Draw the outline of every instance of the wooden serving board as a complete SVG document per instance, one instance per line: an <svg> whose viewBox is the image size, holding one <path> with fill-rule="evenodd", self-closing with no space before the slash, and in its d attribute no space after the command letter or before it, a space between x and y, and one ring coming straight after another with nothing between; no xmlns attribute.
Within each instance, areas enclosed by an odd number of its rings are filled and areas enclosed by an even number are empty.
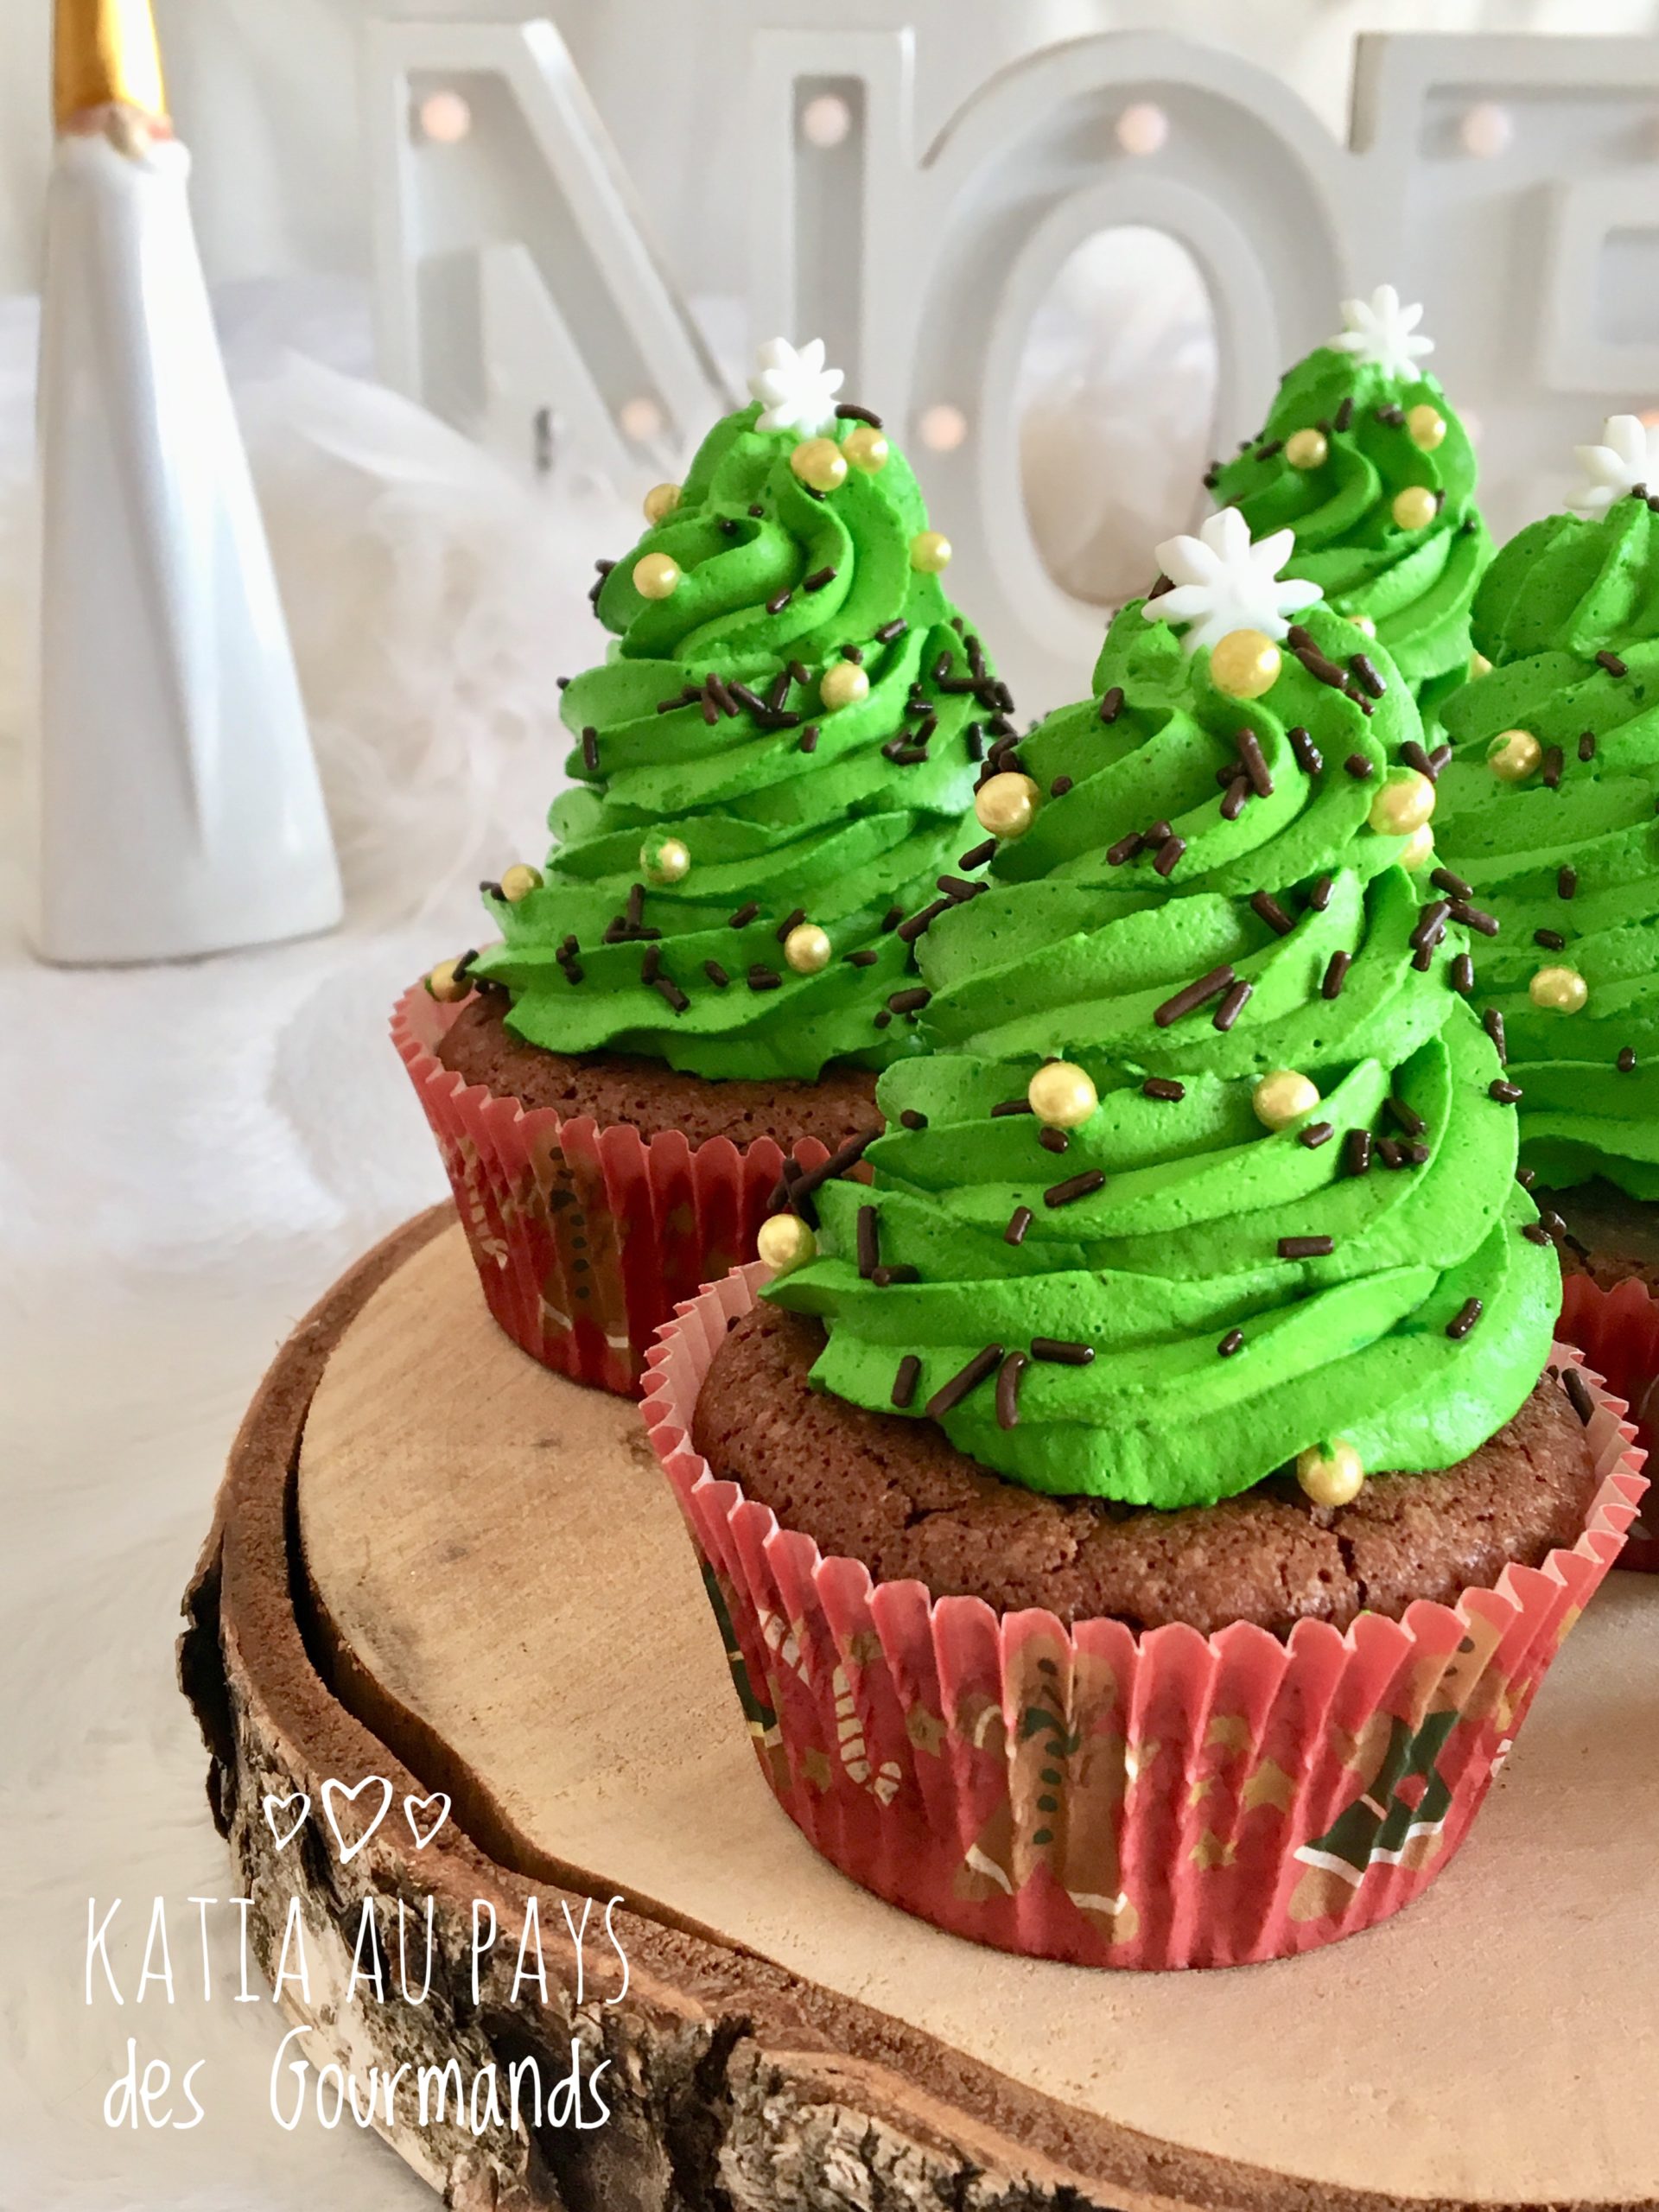
<svg viewBox="0 0 1659 2212"><path fill-rule="evenodd" d="M334 1987L306 2010L315 2055L479 2065L527 2046L566 2051L575 2025L608 2058L612 2120L590 2133L392 2128L394 2145L457 2206L874 2205L1201 2209L1659 2205L1659 1582L1614 1574L1559 1661L1469 1842L1423 1901L1376 1930L1291 1962L1222 1973L1137 1976L1009 1958L950 1938L870 1898L821 1862L772 1802L753 1758L689 1545L632 1405L552 1377L510 1345L486 1316L461 1235L441 1211L411 1224L349 1275L290 1341L244 1426L191 1606L181 1665L214 1757L209 1789L238 1860L268 1965L294 1897L334 1961ZM364 1896L435 1897L442 1955L435 2003L346 2011L338 2002ZM442 1834L421 1850L396 1816L347 1860L319 1821L279 1853L261 1802L368 1776L454 1801ZM561 1905L615 1897L619 1948L589 1935L582 2007ZM507 1990L530 1898L537 1898L552 1996ZM500 1929L477 2011L467 1986L474 1901L493 1908Z"/></svg>

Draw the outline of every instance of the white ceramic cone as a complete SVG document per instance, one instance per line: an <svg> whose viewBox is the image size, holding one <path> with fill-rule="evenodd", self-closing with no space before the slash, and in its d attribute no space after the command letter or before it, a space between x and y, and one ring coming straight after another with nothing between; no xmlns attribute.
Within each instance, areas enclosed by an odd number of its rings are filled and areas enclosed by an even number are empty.
<svg viewBox="0 0 1659 2212"><path fill-rule="evenodd" d="M39 418L43 523L39 722L35 764L40 831L33 938L42 957L61 963L140 962L194 955L324 931L342 914L338 868L274 575L213 323L188 207L186 149L130 106L106 110L106 128L69 128L60 136L48 195Z"/></svg>

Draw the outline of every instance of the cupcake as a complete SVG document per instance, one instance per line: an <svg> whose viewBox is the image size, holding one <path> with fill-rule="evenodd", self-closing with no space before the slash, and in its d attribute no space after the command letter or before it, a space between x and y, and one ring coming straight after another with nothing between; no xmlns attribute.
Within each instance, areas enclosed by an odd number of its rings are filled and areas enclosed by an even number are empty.
<svg viewBox="0 0 1659 2212"><path fill-rule="evenodd" d="M594 605L613 639L607 658L564 689L563 715L575 741L545 868L516 864L483 890L496 943L441 964L399 1007L397 1039L440 1139L492 1308L516 1340L550 1365L622 1391L636 1389L645 1350L677 1299L753 1253L755 1229L787 1163L810 1173L833 1154L844 1165L877 1127L876 1071L919 1048L906 918L956 875L976 826L968 811L987 748L1011 733L1011 698L942 588L950 543L931 528L913 475L868 410L841 404L821 346L763 347L749 405L715 426L685 478L647 495L647 531L620 563L601 562Z"/></svg>
<svg viewBox="0 0 1659 2212"><path fill-rule="evenodd" d="M1421 308L1402 307L1393 287L1382 286L1369 299L1343 302L1344 332L1288 372L1260 436L1248 441L1232 462L1215 464L1205 480L1218 503L1239 507L1255 536L1288 527L1295 533L1297 573L1319 584L1330 606L1376 636L1413 689L1432 741L1441 704L1466 677L1471 653L1470 614L1475 591L1492 548L1475 499L1476 465L1470 440L1437 381L1418 365L1433 343L1417 330Z"/></svg>
<svg viewBox="0 0 1659 2212"><path fill-rule="evenodd" d="M1421 836L1433 784L1389 763L1418 727L1408 690L1381 648L1351 690L1335 657L1339 622L1275 575L1289 543L1252 546L1226 514L1160 552L1174 588L1114 622L1088 705L1054 715L1019 747L1030 820L998 849L992 887L937 921L918 944L934 1054L887 1071L869 1186L833 1178L766 1226L762 1253L782 1270L757 1306L758 1271L710 1290L665 1338L646 1417L709 1573L765 1767L789 1814L842 1869L898 1904L984 1942L1101 1966L1230 1964L1290 1954L1372 1923L1414 1897L1459 1840L1556 1645L1617 1549L1639 1489L1617 1417L1552 1339L1560 1270L1516 1170L1517 1120L1495 1048L1463 995L1467 928L1444 897L1421 904L1401 858Z"/></svg>
<svg viewBox="0 0 1659 2212"><path fill-rule="evenodd" d="M1440 839L1444 857L1491 919L1478 959L1477 999L1518 1091L1523 1162L1548 1208L1565 1219L1567 1260L1606 1288L1629 1277L1652 1293L1659 1284L1659 494L1650 505L1645 485L1659 481L1659 441L1633 416L1609 421L1602 446L1580 449L1590 479L1580 514L1555 514L1524 528L1496 557L1475 604L1476 639L1493 668L1447 706L1445 723L1455 751L1441 781Z"/></svg>

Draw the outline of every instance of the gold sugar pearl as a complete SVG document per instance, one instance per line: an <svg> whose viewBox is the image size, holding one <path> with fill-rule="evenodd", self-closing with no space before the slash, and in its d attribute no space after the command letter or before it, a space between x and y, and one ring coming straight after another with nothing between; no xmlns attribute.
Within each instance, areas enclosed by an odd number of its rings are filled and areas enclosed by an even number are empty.
<svg viewBox="0 0 1659 2212"><path fill-rule="evenodd" d="M833 664L826 670L819 686L820 697L825 708L834 711L862 702L869 695L869 678L865 671L855 663L841 660Z"/></svg>
<svg viewBox="0 0 1659 2212"><path fill-rule="evenodd" d="M649 880L662 886L681 881L687 875L692 864L690 849L683 841L675 836L664 836L646 840L641 846L639 857L641 869Z"/></svg>
<svg viewBox="0 0 1659 2212"><path fill-rule="evenodd" d="M643 503L643 512L647 521L654 525L659 524L680 505L682 496L681 486L672 482L663 482L655 486L645 494Z"/></svg>
<svg viewBox="0 0 1659 2212"><path fill-rule="evenodd" d="M1413 485L1404 488L1395 495L1391 504L1391 512L1395 523L1402 530L1417 531L1426 528L1438 516L1439 505L1434 493L1426 486Z"/></svg>
<svg viewBox="0 0 1659 2212"><path fill-rule="evenodd" d="M1300 470L1312 470L1321 467L1328 458L1329 442L1325 434L1319 429L1310 427L1297 430L1285 442L1284 453L1287 463Z"/></svg>
<svg viewBox="0 0 1659 2212"><path fill-rule="evenodd" d="M1317 1108L1320 1103L1320 1093L1312 1080L1299 1071L1281 1070L1268 1074L1256 1084L1252 1093L1252 1108L1258 1120L1271 1130L1281 1131Z"/></svg>
<svg viewBox="0 0 1659 2212"><path fill-rule="evenodd" d="M886 435L873 425L860 423L852 429L843 442L841 450L850 463L867 474L877 473L885 467L890 456L891 448Z"/></svg>
<svg viewBox="0 0 1659 2212"><path fill-rule="evenodd" d="M1351 626L1366 637L1375 639L1377 633L1375 621L1370 617L1359 613L1353 613L1346 617Z"/></svg>
<svg viewBox="0 0 1659 2212"><path fill-rule="evenodd" d="M1262 696L1275 683L1282 669L1282 656L1278 645L1263 632L1250 627L1224 633L1210 652L1210 676L1215 688L1230 696L1245 700Z"/></svg>
<svg viewBox="0 0 1659 2212"><path fill-rule="evenodd" d="M1468 679L1472 681L1491 672L1493 663L1485 656L1477 650L1470 654L1467 670Z"/></svg>
<svg viewBox="0 0 1659 2212"><path fill-rule="evenodd" d="M666 554L658 552L645 555L635 563L632 574L633 586L642 597L652 601L666 600L676 590L682 578L680 565Z"/></svg>
<svg viewBox="0 0 1659 2212"><path fill-rule="evenodd" d="M1418 771L1409 769L1390 775L1376 793L1369 808L1368 821L1371 830L1385 835L1409 836L1427 823L1435 810L1436 791L1433 780Z"/></svg>
<svg viewBox="0 0 1659 2212"><path fill-rule="evenodd" d="M952 557L952 546L948 537L934 530L918 532L911 541L909 551L912 569L926 574L939 574L948 567Z"/></svg>
<svg viewBox="0 0 1659 2212"><path fill-rule="evenodd" d="M1099 1103L1096 1086L1085 1070L1074 1064L1057 1059L1040 1067L1032 1078L1027 1090L1027 1100L1036 1118L1046 1126L1065 1129L1077 1128L1093 1116Z"/></svg>
<svg viewBox="0 0 1659 2212"><path fill-rule="evenodd" d="M1025 835L1035 819L1040 795L1034 779L1019 772L1005 771L990 777L978 790L975 801L975 814L982 827L1000 839L1012 839Z"/></svg>
<svg viewBox="0 0 1659 2212"><path fill-rule="evenodd" d="M790 456L790 466L799 480L820 493L834 491L847 480L848 462L840 446L830 437L820 436L807 440L794 447Z"/></svg>
<svg viewBox="0 0 1659 2212"><path fill-rule="evenodd" d="M1340 1439L1326 1446L1310 1446L1299 1454L1296 1462L1297 1483L1312 1503L1322 1508L1338 1508L1351 1503L1363 1486L1366 1476L1359 1455L1352 1445Z"/></svg>
<svg viewBox="0 0 1659 2212"><path fill-rule="evenodd" d="M1485 763L1492 773L1503 781L1520 782L1533 774L1541 764L1543 749L1537 737L1526 729L1512 728L1496 735L1488 747Z"/></svg>
<svg viewBox="0 0 1659 2212"><path fill-rule="evenodd" d="M1406 415L1406 429L1414 443L1422 451L1433 451L1441 444L1447 432L1447 422L1438 409L1429 403L1420 403L1410 409Z"/></svg>
<svg viewBox="0 0 1659 2212"><path fill-rule="evenodd" d="M463 955L439 963L425 978L425 988L433 999L441 1003L450 1004L458 1002L469 995L473 986L465 976L458 973L461 963L467 956Z"/></svg>
<svg viewBox="0 0 1659 2212"><path fill-rule="evenodd" d="M1425 823L1412 833L1397 855L1397 863L1412 872L1420 871L1433 855L1435 848L1432 824Z"/></svg>
<svg viewBox="0 0 1659 2212"><path fill-rule="evenodd" d="M817 1255L817 1241L811 1230L796 1216L782 1212L770 1217L760 1226L755 1244L760 1259L780 1274L804 1265Z"/></svg>
<svg viewBox="0 0 1659 2212"><path fill-rule="evenodd" d="M820 925L803 922L790 931L784 941L784 954L787 965L797 973L809 975L819 972L828 965L832 957L833 948L827 932Z"/></svg>
<svg viewBox="0 0 1659 2212"><path fill-rule="evenodd" d="M1533 1006L1569 1015L1582 1010L1587 1001L1589 992L1586 979L1576 970L1562 964L1543 967L1534 975L1529 987L1529 995Z"/></svg>
<svg viewBox="0 0 1659 2212"><path fill-rule="evenodd" d="M499 880L500 894L509 902L516 905L530 896L531 893L542 887L544 880L541 871L530 864L516 863L505 869Z"/></svg>

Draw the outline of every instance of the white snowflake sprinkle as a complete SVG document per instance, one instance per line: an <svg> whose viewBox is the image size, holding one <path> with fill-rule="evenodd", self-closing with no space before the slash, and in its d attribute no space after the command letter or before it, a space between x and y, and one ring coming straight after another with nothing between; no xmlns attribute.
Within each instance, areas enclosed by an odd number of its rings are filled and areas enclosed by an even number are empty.
<svg viewBox="0 0 1659 2212"><path fill-rule="evenodd" d="M812 340L798 349L782 338L774 338L760 347L756 368L749 380L751 394L764 407L755 426L761 431L795 431L806 437L830 430L836 420L835 397L844 380L842 371L825 368L825 347L822 339Z"/></svg>
<svg viewBox="0 0 1659 2212"><path fill-rule="evenodd" d="M1379 367L1388 375L1400 379L1414 379L1418 374L1416 360L1435 350L1433 341L1416 330L1424 311L1420 304L1402 305L1395 286L1383 284L1374 290L1369 301L1355 297L1341 302L1344 329L1329 342L1332 348L1352 355L1357 362Z"/></svg>
<svg viewBox="0 0 1659 2212"><path fill-rule="evenodd" d="M1179 535L1156 548L1157 561L1174 588L1143 605L1145 619L1185 625L1181 641L1188 654L1237 629L1255 628L1277 641L1287 634L1289 617L1323 598L1320 587L1303 580L1279 578L1294 548L1294 532L1287 528L1253 543L1243 514L1230 506L1205 520L1198 536Z"/></svg>
<svg viewBox="0 0 1659 2212"><path fill-rule="evenodd" d="M1575 454L1587 481L1571 503L1580 513L1593 518L1602 517L1615 502L1642 486L1659 493L1659 426L1649 427L1635 415L1623 414L1605 419L1600 444L1575 447Z"/></svg>

